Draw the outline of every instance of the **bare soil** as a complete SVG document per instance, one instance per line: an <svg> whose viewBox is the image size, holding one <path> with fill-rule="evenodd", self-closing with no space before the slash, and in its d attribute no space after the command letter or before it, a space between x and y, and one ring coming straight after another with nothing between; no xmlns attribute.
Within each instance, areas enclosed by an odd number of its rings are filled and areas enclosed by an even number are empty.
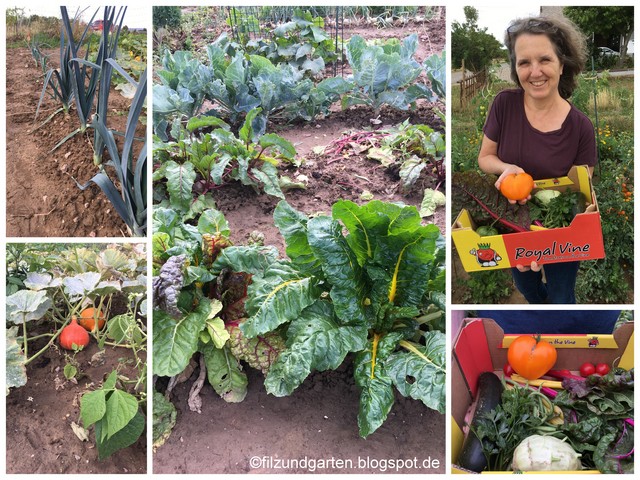
<svg viewBox="0 0 640 480"><path fill-rule="evenodd" d="M226 404L207 384L201 393L203 404L201 415L190 411L187 402L191 381L173 389L172 401L178 410L177 423L168 441L154 452L154 473L313 473L308 466L295 465L290 461L314 461L347 460L347 469L329 464L315 473L382 473L384 469L367 461L416 460L418 468L401 468L402 473L445 473L445 416L426 408L421 402L398 397L390 415L384 425L365 440L358 436L357 419L359 392L353 380L351 363L347 361L337 371L312 374L290 397L278 398L266 394L260 372L248 368L249 388L245 401L237 404ZM419 206L426 186L434 187L432 178L425 174L411 192L402 192L397 173L353 152L340 158L314 153L314 147L327 146L349 132L392 126L409 118L414 123L424 123L444 132L444 126L434 114L434 105L422 103L415 112L397 112L382 108L380 115L381 124L374 126L370 120L377 116L371 109L356 107L344 112L337 108L326 118L314 122L291 125L270 124L268 130L284 137L294 143L299 157L305 159L301 167L286 169L281 173L294 178L302 174L308 181L306 189L285 191L286 202L308 215L319 212L330 213L331 205L340 199L349 199L359 204L366 203L360 196L365 190L372 193L375 199ZM217 208L223 212L231 227L232 239L236 244L244 244L252 231L259 230L265 235L265 244L276 246L284 254L284 242L274 225L272 215L279 200L235 183L231 183L212 192ZM442 17L426 23L413 23L380 30L371 25L353 25L344 31L345 41L356 33L366 38L400 38L417 31L420 41L418 61L443 50L445 43L444 10ZM440 208L433 217L424 221L438 225L444 234L446 226L445 208ZM257 461L252 457L269 458L266 463ZM444 113L444 105L436 105Z"/></svg>
<svg viewBox="0 0 640 480"><path fill-rule="evenodd" d="M77 383L65 379L63 370L66 363L65 352L56 343L27 367L28 382L25 386L13 389L6 399L6 442L7 446L6 461L7 474L54 474L129 473L142 474L147 472L146 430L132 446L116 452L105 460L99 460L93 429L90 429L89 441L81 441L72 430L71 423L80 424L80 399L82 394L100 387L102 382L116 367L120 359L130 357L126 348L105 347L103 359L94 356L99 350L96 342L92 339L88 347L76 355L75 360L79 363ZM34 353L46 345L47 340L40 339L28 344ZM40 326L28 333L33 336L47 331L47 326ZM136 373L125 368L121 373L133 379Z"/></svg>
<svg viewBox="0 0 640 480"><path fill-rule="evenodd" d="M167 442L155 452L153 472L157 474L287 473L397 473L394 469L385 470L374 462L405 461L405 466L398 473L445 473L445 416L427 408L420 402L398 396L385 424L366 439L359 438L357 423L359 391L353 379L351 362L347 360L337 371L312 374L290 397L277 398L267 394L262 384L264 378L258 370L248 369L249 387L245 401L235 404L225 403L207 383L201 394L203 405L201 414L190 411L186 403L191 382L184 383L174 390L172 400L178 409L178 422ZM323 469L312 470L313 461L318 467L322 461L328 462ZM343 460L346 468L339 468L338 460Z"/></svg>
<svg viewBox="0 0 640 480"><path fill-rule="evenodd" d="M28 48L13 48L7 50L7 89L6 93L7 145L7 236L14 237L118 237L128 236L126 226L99 187L94 185L84 191L80 190L74 180L83 185L97 173L98 169L93 163L93 129L87 129L86 133L76 135L55 151L51 151L57 143L80 125L73 106L68 116L61 112L45 125L41 126L42 122L60 106L47 95L36 120L34 119L43 84L42 71L35 64ZM115 91L110 93L110 112L108 125L118 131L123 131L130 102ZM56 52L50 49L50 65L55 66L57 61Z"/></svg>

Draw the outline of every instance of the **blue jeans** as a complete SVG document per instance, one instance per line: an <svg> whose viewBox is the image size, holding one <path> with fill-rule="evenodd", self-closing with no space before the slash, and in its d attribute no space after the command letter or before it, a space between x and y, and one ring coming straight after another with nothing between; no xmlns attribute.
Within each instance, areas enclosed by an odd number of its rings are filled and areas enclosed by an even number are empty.
<svg viewBox="0 0 640 480"><path fill-rule="evenodd" d="M536 272L531 270L524 272L517 271L517 268L512 268L512 274L516 287L530 304L575 304L575 285L580 262L566 262L562 263L547 264L543 266L545 275L546 283L542 281L542 271Z"/></svg>

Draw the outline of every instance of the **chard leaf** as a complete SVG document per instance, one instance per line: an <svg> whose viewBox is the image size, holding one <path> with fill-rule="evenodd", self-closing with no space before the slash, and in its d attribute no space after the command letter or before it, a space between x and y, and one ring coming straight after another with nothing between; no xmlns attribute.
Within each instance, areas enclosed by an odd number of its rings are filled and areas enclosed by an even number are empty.
<svg viewBox="0 0 640 480"><path fill-rule="evenodd" d="M174 405L169 401L161 393L154 391L153 396L153 448L155 449L163 445L169 437L173 428L176 423L177 412Z"/></svg>
<svg viewBox="0 0 640 480"><path fill-rule="evenodd" d="M193 200L192 190L196 177L195 169L193 163L186 163L181 165L171 160L165 164L167 183L167 187L170 197L170 202L172 207L179 211L185 212L189 210L190 205Z"/></svg>
<svg viewBox="0 0 640 480"><path fill-rule="evenodd" d="M265 386L268 392L276 396L286 396L291 394L306 378L313 370L322 371L335 369L339 367L348 353L362 350L365 346L367 341L367 329L363 326L355 326L343 325L335 315L332 306L329 302L320 300L302 311L298 318L293 320L287 332L288 342L288 348L280 354L275 362L271 367L265 381Z"/></svg>
<svg viewBox="0 0 640 480"><path fill-rule="evenodd" d="M230 352L228 347L218 349L211 345L203 345L200 349L204 355L207 371L207 377L209 382L217 393L228 403L236 403L241 402L245 398L247 391L248 380L239 363Z"/></svg>
<svg viewBox="0 0 640 480"><path fill-rule="evenodd" d="M298 211L292 207L285 201L279 202L274 211L274 223L284 238L286 243L286 253L294 265L299 268L301 272L312 273L316 273L320 267L320 262L311 249L307 236L307 231L308 217L303 213Z"/></svg>
<svg viewBox="0 0 640 480"><path fill-rule="evenodd" d="M376 302L382 303L385 296L390 303L399 306L418 306L422 302L422 298L429 288L430 281L436 277L442 269L442 265L444 257L444 241L436 225L420 226L416 231L408 231L380 238L379 247L374 258L374 265L383 267L379 269L369 268L369 273L375 280L372 295ZM416 209L415 214L420 217Z"/></svg>
<svg viewBox="0 0 640 480"><path fill-rule="evenodd" d="M246 304L247 313L251 316L242 324L241 329L245 336L252 338L276 329L279 325L297 318L303 309L314 303L321 293L317 280L302 276L288 264L281 262L276 262L271 265L263 277L254 278L248 289L248 300Z"/></svg>
<svg viewBox="0 0 640 480"><path fill-rule="evenodd" d="M231 246L222 250L211 268L212 273L217 276L224 269L229 269L236 272L244 272L257 277L262 277L272 264L277 261L279 255L277 249L272 246Z"/></svg>
<svg viewBox="0 0 640 480"><path fill-rule="evenodd" d="M420 209L420 215L423 217L428 217L433 215L438 207L446 205L446 198L444 194L438 190L430 189L425 189L423 198Z"/></svg>
<svg viewBox="0 0 640 480"><path fill-rule="evenodd" d="M426 162L422 159L415 155L413 155L405 160L400 169L399 174L405 189L413 186L420 176L421 172L426 167Z"/></svg>
<svg viewBox="0 0 640 480"><path fill-rule="evenodd" d="M354 361L354 375L356 383L361 390L358 420L360 437L366 438L384 423L394 403L393 382L386 372L384 366L385 360L395 348L397 343L403 336L399 333L391 333L382 337L376 345L374 355L374 342L370 340L365 350L358 353Z"/></svg>
<svg viewBox="0 0 640 480"><path fill-rule="evenodd" d="M286 158L290 160L294 158L296 154L296 150L292 143L285 139L273 133L269 133L262 136L259 140L259 145L264 148L269 148L274 147Z"/></svg>
<svg viewBox="0 0 640 480"><path fill-rule="evenodd" d="M437 330L424 334L426 345L412 345L413 351L398 351L391 354L385 362L386 370L398 390L403 396L422 401L424 405L441 413L445 412L446 373L445 356L445 335Z"/></svg>
<svg viewBox="0 0 640 480"><path fill-rule="evenodd" d="M222 212L214 209L206 209L200 216L197 227L199 232L202 234L208 233L209 234L220 234L225 237L229 238L231 232L229 225Z"/></svg>
<svg viewBox="0 0 640 480"><path fill-rule="evenodd" d="M155 309L153 316L153 344L154 374L162 376L175 376L184 370L198 347L198 335L205 328L205 323L211 312L211 301L202 297L196 309L187 315L177 320L162 310Z"/></svg>
<svg viewBox="0 0 640 480"><path fill-rule="evenodd" d="M389 219L379 213L381 211L368 207L373 205L371 203L361 207L353 202L346 200L340 200L333 205L332 210L333 219L341 220L349 232L347 239L348 244L357 257L359 265L363 266L365 262L372 259L376 245L376 237L385 233L388 227Z"/></svg>
<svg viewBox="0 0 640 480"><path fill-rule="evenodd" d="M258 179L262 184L265 193L281 199L285 199L279 184L278 173L277 168L269 163L264 163L258 168L253 168L251 171L252 175Z"/></svg>
<svg viewBox="0 0 640 480"><path fill-rule="evenodd" d="M322 263L322 267L325 277L332 286L330 296L333 301L336 314L344 323L361 324L366 322L369 314L365 305L368 289L364 272L360 266L356 255L349 246L347 241L342 235L342 229L339 223L328 217L316 217L309 220L308 225L308 240L314 254Z"/></svg>

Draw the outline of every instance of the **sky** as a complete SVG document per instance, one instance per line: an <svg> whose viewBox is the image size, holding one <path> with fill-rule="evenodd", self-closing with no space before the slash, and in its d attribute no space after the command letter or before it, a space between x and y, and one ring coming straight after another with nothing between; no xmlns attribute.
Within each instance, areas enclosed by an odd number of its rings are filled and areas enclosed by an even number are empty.
<svg viewBox="0 0 640 480"><path fill-rule="evenodd" d="M509 25L511 21L515 19L539 14L539 6L535 4L517 5L518 2L514 2L514 6L491 6L475 7L478 11L478 26L481 28L488 28L487 33L491 34L502 44L505 30ZM462 5L447 6L447 16L453 21L461 23L465 23L465 17Z"/></svg>
<svg viewBox="0 0 640 480"><path fill-rule="evenodd" d="M125 17L124 25L135 28L142 28L151 23L150 18L150 8L142 2L138 2L138 4L128 5ZM56 4L36 2L30 2L27 4L16 2L16 4L11 4L7 6L11 7L16 6L25 8L25 13L30 14L36 14L42 16L51 16L60 18L60 5ZM66 4L70 17L74 16L78 8L85 11L83 16L83 20L88 21L99 6L87 6L86 4L82 6ZM94 19L102 19L103 15L103 7Z"/></svg>

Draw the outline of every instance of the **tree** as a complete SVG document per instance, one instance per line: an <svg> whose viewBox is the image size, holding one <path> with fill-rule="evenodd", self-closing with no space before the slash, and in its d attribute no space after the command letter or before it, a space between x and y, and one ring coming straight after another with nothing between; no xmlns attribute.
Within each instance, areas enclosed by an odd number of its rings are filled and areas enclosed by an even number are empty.
<svg viewBox="0 0 640 480"><path fill-rule="evenodd" d="M634 30L634 6L609 6L607 7L565 7L563 10L564 15L575 23L588 37L600 35L606 37L619 36L620 40L620 56L618 62L619 67L623 64L627 54L628 45Z"/></svg>
<svg viewBox="0 0 640 480"><path fill-rule="evenodd" d="M477 72L482 70L488 66L496 58L500 58L504 57L501 43L493 36L487 33L487 28L480 29L477 24L478 18L478 11L475 7L464 6L465 19L465 23L453 22L452 26L451 41L451 47L452 63L454 68L460 68L463 60L466 68L472 71Z"/></svg>

